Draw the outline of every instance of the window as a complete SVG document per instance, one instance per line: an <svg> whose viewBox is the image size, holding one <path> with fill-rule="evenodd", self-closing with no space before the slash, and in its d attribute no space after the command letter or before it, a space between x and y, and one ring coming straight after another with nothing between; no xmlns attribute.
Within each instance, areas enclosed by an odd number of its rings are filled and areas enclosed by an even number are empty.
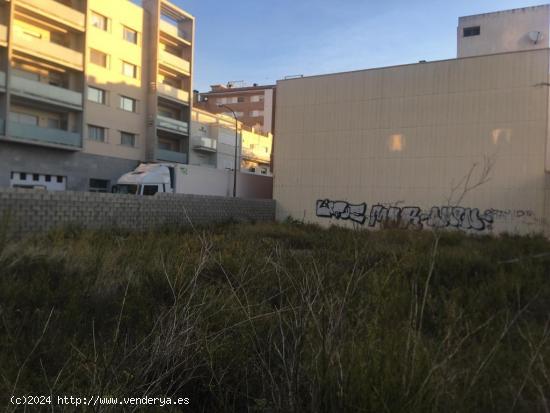
<svg viewBox="0 0 550 413"><path fill-rule="evenodd" d="M225 98L218 98L216 102L219 104L231 104L240 102L238 97L227 97ZM244 99L243 97L242 99Z"/></svg>
<svg viewBox="0 0 550 413"><path fill-rule="evenodd" d="M123 26L123 39L130 43L137 44L137 31L136 31L125 26Z"/></svg>
<svg viewBox="0 0 550 413"><path fill-rule="evenodd" d="M101 104L105 104L106 102L106 93L104 90L97 88L89 86L88 87L88 100L97 103Z"/></svg>
<svg viewBox="0 0 550 413"><path fill-rule="evenodd" d="M125 132L121 132L121 145L135 147L136 135L131 133Z"/></svg>
<svg viewBox="0 0 550 413"><path fill-rule="evenodd" d="M170 143L159 141L158 144L158 149L162 150L166 150L170 151L173 150L172 145Z"/></svg>
<svg viewBox="0 0 550 413"><path fill-rule="evenodd" d="M122 109L129 112L136 112L136 108L137 104L136 100L128 97L122 96L120 96L120 109Z"/></svg>
<svg viewBox="0 0 550 413"><path fill-rule="evenodd" d="M255 95L251 97L251 102L263 102L264 100L264 96L262 95Z"/></svg>
<svg viewBox="0 0 550 413"><path fill-rule="evenodd" d="M89 191L92 192L99 192L104 193L108 192L108 189L110 181L109 180L97 179L90 179L89 182Z"/></svg>
<svg viewBox="0 0 550 413"><path fill-rule="evenodd" d="M20 180L26 180L26 175L28 174L24 173L20 173Z"/></svg>
<svg viewBox="0 0 550 413"><path fill-rule="evenodd" d="M47 182L51 182L51 175L46 175L45 177L45 181Z"/></svg>
<svg viewBox="0 0 550 413"><path fill-rule="evenodd" d="M471 27L467 27L463 29L463 37L468 37L479 36L480 34L480 26L475 26Z"/></svg>
<svg viewBox="0 0 550 413"><path fill-rule="evenodd" d="M105 142L106 136L106 129L102 127L92 125L88 125L88 139L97 141L101 142Z"/></svg>
<svg viewBox="0 0 550 413"><path fill-rule="evenodd" d="M106 17L94 12L92 12L91 18L91 22L92 26L104 31L108 31L108 21L107 17Z"/></svg>
<svg viewBox="0 0 550 413"><path fill-rule="evenodd" d="M24 113L16 112L11 112L10 115L14 122L22 124L29 125L38 126L38 120L39 122L38 116L33 115Z"/></svg>
<svg viewBox="0 0 550 413"><path fill-rule="evenodd" d="M262 110L255 110L251 112L250 111L250 116L253 117L260 117L264 116L264 111Z"/></svg>
<svg viewBox="0 0 550 413"><path fill-rule="evenodd" d="M58 184L59 183L63 183L63 177L61 176L57 176L56 180Z"/></svg>
<svg viewBox="0 0 550 413"><path fill-rule="evenodd" d="M33 174L33 181L39 181L39 174Z"/></svg>
<svg viewBox="0 0 550 413"><path fill-rule="evenodd" d="M53 86L62 87L64 86L64 81L63 76L59 73L55 72L52 72L48 73L48 84Z"/></svg>
<svg viewBox="0 0 550 413"><path fill-rule="evenodd" d="M60 119L54 118L48 118L47 122L48 128L55 129L60 129L61 124Z"/></svg>
<svg viewBox="0 0 550 413"><path fill-rule="evenodd" d="M13 69L13 75L14 73L17 77L21 77L25 79L36 81L40 81L40 77L39 73L34 72L30 72L30 71L18 68L14 68L16 69Z"/></svg>
<svg viewBox="0 0 550 413"><path fill-rule="evenodd" d="M158 114L161 116L173 119L178 119L178 113L174 110L170 108L159 106L158 109Z"/></svg>
<svg viewBox="0 0 550 413"><path fill-rule="evenodd" d="M149 196L154 195L158 192L158 185L145 185L143 188L143 195Z"/></svg>
<svg viewBox="0 0 550 413"><path fill-rule="evenodd" d="M69 43L68 38L66 34L54 31L53 30L50 34L50 41L53 43L63 46L68 47Z"/></svg>
<svg viewBox="0 0 550 413"><path fill-rule="evenodd" d="M127 62L122 61L122 74L128 77L135 78L137 78L137 66Z"/></svg>
<svg viewBox="0 0 550 413"><path fill-rule="evenodd" d="M100 51L91 48L90 53L90 60L93 64L107 68L108 66L108 55Z"/></svg>
<svg viewBox="0 0 550 413"><path fill-rule="evenodd" d="M243 97L238 97L237 100L238 103L242 103L245 102L245 98Z"/></svg>
<svg viewBox="0 0 550 413"><path fill-rule="evenodd" d="M173 78L165 76L162 81L163 84L168 85L174 88L178 89L182 89L181 82L181 81L175 78Z"/></svg>

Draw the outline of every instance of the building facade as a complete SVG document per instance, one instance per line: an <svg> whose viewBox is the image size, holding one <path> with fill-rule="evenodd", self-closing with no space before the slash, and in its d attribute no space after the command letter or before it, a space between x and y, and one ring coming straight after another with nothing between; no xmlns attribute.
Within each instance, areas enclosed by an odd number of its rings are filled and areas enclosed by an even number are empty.
<svg viewBox="0 0 550 413"><path fill-rule="evenodd" d="M189 129L192 106L191 96L193 72L194 17L166 0L144 0L140 3L127 0L0 0L0 186L42 187L54 190L108 190L113 179L132 169L141 161L166 161L186 163L190 148Z"/></svg>
<svg viewBox="0 0 550 413"><path fill-rule="evenodd" d="M458 57L466 57L525 50L543 49L550 47L550 5L536 6L463 17L459 18L457 38L458 42Z"/></svg>
<svg viewBox="0 0 550 413"><path fill-rule="evenodd" d="M270 133L274 134L275 124L274 125L275 117L276 89L275 85L260 86L256 85L249 87L236 87L230 83L227 85L213 85L210 92L201 93L195 105L212 113L225 113L232 116L228 109L219 105L226 105L234 111L242 123L247 126L266 133Z"/></svg>
<svg viewBox="0 0 550 413"><path fill-rule="evenodd" d="M247 127L241 122L237 122L237 136L235 136L235 121L232 115L214 114L194 107L192 112L191 131L191 149L189 159L189 165L208 166L219 169L233 170L235 162L235 144L237 143L238 166L242 172L246 172L261 175L271 176L271 159L273 136L269 133L265 134Z"/></svg>
<svg viewBox="0 0 550 413"><path fill-rule="evenodd" d="M457 228L478 233L549 233L550 203L549 77L550 48L497 54L280 81L277 85L277 142L274 155L274 198L277 202L277 219L291 217L325 225L337 224L352 227L374 228L389 225L405 228Z"/></svg>

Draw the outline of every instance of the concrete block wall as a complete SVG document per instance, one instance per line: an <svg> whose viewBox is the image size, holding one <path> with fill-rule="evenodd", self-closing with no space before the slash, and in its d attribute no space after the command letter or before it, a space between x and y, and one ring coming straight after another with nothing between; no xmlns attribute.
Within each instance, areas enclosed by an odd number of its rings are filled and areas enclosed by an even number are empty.
<svg viewBox="0 0 550 413"><path fill-rule="evenodd" d="M203 225L227 222L231 220L256 222L261 221L273 221L275 217L275 201L269 200L232 198L192 195L158 194L152 197L103 193L69 192L53 192L19 189L0 189L0 219L7 214L10 234L17 236L46 231L65 226L73 225L89 229L108 229L115 228L140 231L169 227L181 227L193 225Z"/></svg>

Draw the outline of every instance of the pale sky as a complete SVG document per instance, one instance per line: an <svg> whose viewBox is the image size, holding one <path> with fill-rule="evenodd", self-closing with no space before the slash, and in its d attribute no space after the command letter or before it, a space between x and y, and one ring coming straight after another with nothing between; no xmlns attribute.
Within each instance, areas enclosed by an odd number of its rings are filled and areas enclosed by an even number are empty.
<svg viewBox="0 0 550 413"><path fill-rule="evenodd" d="M235 0L231 2L216 0L171 0L196 17L195 80L194 88L206 92L211 84L242 80L248 83L270 84L289 75L312 75L410 63L422 60L438 60L456 57L456 29L459 16L537 5L542 3L535 1L513 0L455 0L447 1L425 0L389 0L385 1L357 0L330 1L326 0Z"/></svg>

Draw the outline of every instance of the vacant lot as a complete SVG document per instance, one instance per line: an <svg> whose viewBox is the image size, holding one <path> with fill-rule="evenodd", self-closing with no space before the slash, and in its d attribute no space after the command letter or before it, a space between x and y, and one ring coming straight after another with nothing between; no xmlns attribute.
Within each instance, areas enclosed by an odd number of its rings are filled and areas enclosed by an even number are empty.
<svg viewBox="0 0 550 413"><path fill-rule="evenodd" d="M150 396L190 397L188 412L549 412L550 408L550 242L538 237L471 238L460 234L385 230L376 233L290 224L230 225L217 228L132 234L68 230L15 242L0 237L0 400L4 405L11 394Z"/></svg>

